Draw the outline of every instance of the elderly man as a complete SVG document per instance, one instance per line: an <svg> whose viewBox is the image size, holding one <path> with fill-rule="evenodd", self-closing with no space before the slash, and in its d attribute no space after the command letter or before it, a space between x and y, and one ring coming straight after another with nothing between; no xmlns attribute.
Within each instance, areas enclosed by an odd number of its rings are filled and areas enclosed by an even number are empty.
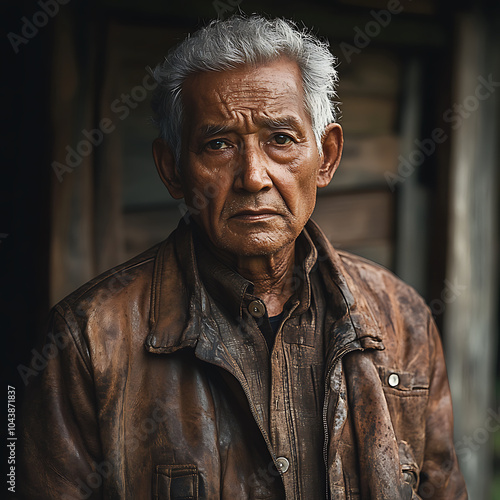
<svg viewBox="0 0 500 500"><path fill-rule="evenodd" d="M183 41L154 72L159 85L153 103L160 134L152 149L160 176L173 197L184 200L191 213L165 241L129 262L91 281L57 305L53 312L50 342L61 344L42 374L30 383L24 429L24 498L291 499L463 499L468 497L454 451L451 402L440 339L423 299L386 270L352 255L336 252L310 218L315 205L317 189L328 185L339 163L343 143L341 127L335 121L335 62L326 45L282 20L269 21L255 16L215 22ZM109 293L110 284L120 275L122 286Z"/></svg>

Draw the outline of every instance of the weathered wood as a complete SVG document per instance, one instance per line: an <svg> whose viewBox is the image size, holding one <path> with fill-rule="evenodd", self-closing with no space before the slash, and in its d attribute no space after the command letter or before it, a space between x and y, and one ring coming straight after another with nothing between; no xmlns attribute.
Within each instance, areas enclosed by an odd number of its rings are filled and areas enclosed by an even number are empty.
<svg viewBox="0 0 500 500"><path fill-rule="evenodd" d="M460 462L468 487L470 499L490 499L488 491L492 475L492 452L491 411L497 411L493 404L494 370L497 331L496 310L498 302L498 139L500 132L498 109L500 89L493 92L485 87L477 92L481 79L493 75L495 82L500 80L500 55L498 30L489 32L487 19L479 17L459 17L457 36L457 54L453 100L456 106L461 106L463 115L459 116L457 107L453 106L455 122L453 127L450 187L450 219L448 281L454 288L447 296L444 326L447 362L455 412L455 441Z"/></svg>
<svg viewBox="0 0 500 500"><path fill-rule="evenodd" d="M83 140L82 129L91 128L92 120L91 112L95 97L92 93L92 74L90 61L77 61L76 48L78 42L75 38L69 14L62 12L54 20L56 27L55 32L53 73L52 114L51 119L54 132L53 161L60 163L52 173L52 202L50 268L50 303L54 304L76 288L95 276L93 233L93 160L91 155L83 156L78 161L78 143ZM92 48L88 46L81 58L92 57ZM76 153L68 153L70 147ZM68 154L72 157L67 161Z"/></svg>

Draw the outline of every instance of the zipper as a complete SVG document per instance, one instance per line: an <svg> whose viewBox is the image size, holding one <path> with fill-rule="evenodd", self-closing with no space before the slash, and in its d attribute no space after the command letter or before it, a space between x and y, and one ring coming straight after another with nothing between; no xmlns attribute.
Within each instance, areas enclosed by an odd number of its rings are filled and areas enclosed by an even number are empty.
<svg viewBox="0 0 500 500"><path fill-rule="evenodd" d="M246 383L239 380L241 386L247 398L252 415L265 441L272 458L273 462L275 465L277 470L279 470L276 464L276 458L268 435L266 431L261 424L259 415L257 413L252 402L250 392Z"/></svg>
<svg viewBox="0 0 500 500"><path fill-rule="evenodd" d="M364 349L360 347L347 346L340 350L333 359L325 378L325 395L323 411L324 440L323 455L326 474L326 500L330 499L328 465L328 444L329 438L327 417L328 401L330 394L330 377L333 370L344 355L351 352Z"/></svg>

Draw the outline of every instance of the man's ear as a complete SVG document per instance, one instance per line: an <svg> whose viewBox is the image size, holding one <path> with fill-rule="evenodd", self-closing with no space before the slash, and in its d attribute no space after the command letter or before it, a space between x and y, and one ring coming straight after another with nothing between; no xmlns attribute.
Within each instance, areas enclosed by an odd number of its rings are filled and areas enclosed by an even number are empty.
<svg viewBox="0 0 500 500"><path fill-rule="evenodd" d="M175 199L180 199L184 197L180 176L177 167L175 156L170 146L161 138L154 139L152 146L152 150L154 159L160 178L167 188L171 196Z"/></svg>
<svg viewBox="0 0 500 500"><path fill-rule="evenodd" d="M320 168L318 172L317 183L318 188L326 187L330 182L339 165L342 153L343 145L343 134L341 126L337 123L331 123L326 128L322 140L322 159Z"/></svg>

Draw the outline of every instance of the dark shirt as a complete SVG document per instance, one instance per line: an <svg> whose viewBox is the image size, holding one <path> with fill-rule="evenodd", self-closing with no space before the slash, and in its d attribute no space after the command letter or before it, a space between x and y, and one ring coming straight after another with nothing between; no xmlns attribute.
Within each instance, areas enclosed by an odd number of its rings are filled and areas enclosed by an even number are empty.
<svg viewBox="0 0 500 500"><path fill-rule="evenodd" d="M277 333L281 325L284 315L283 311L278 315L270 317L265 316L261 318L256 320L257 325L259 328L267 343L269 352L273 352L272 351Z"/></svg>
<svg viewBox="0 0 500 500"><path fill-rule="evenodd" d="M277 333L278 329L281 324L283 317L283 312L278 315L270 317L269 316L269 321L271 329L275 337ZM274 343L274 339L273 337L273 342L271 343Z"/></svg>

